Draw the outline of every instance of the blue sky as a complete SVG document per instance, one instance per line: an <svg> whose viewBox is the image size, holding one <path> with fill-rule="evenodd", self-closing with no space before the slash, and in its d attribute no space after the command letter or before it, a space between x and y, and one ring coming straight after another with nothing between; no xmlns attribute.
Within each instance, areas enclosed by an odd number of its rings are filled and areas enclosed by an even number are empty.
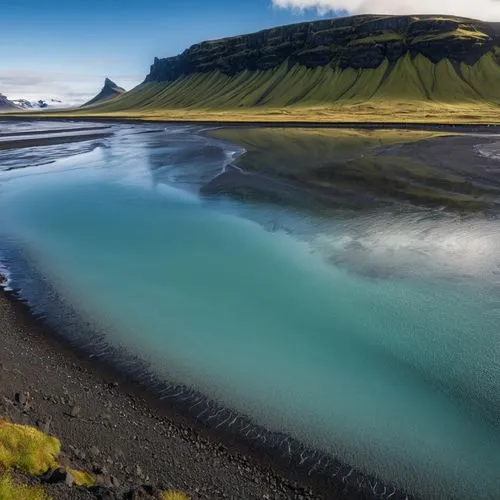
<svg viewBox="0 0 500 500"><path fill-rule="evenodd" d="M336 14L381 13L387 14L424 13L455 14L490 20L500 20L500 0L494 0L393 0L61 0L0 0L0 92L11 98L45 99L58 98L70 103L83 102L98 92L106 75L128 90L144 79L155 56L164 57L177 54L194 43L204 40L250 32L273 26L316 19L323 16L331 17Z"/></svg>
<svg viewBox="0 0 500 500"><path fill-rule="evenodd" d="M164 57L177 54L192 44L204 40L254 31L271 26L318 18L316 11L300 12L274 7L271 0L211 0L145 0L141 1L123 0L3 0L0 4L0 45L2 52L0 59L0 92L11 98L60 98L66 101L76 102L85 100L98 92L106 76L128 89L134 86L144 79L155 56Z"/></svg>

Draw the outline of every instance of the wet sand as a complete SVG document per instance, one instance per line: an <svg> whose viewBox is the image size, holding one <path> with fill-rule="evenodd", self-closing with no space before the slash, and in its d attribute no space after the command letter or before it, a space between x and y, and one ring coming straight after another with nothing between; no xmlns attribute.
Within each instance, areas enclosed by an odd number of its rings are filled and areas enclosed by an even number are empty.
<svg viewBox="0 0 500 500"><path fill-rule="evenodd" d="M87 141L109 137L113 135L111 132L102 132L98 133L91 133L76 135L57 135L46 137L36 137L25 139L17 139L13 138L8 140L1 140L2 135L0 138L0 150L29 148L32 147L54 145L70 143ZM32 135L24 133L18 135ZM48 133L53 134L53 130ZM9 136L7 134L2 137Z"/></svg>

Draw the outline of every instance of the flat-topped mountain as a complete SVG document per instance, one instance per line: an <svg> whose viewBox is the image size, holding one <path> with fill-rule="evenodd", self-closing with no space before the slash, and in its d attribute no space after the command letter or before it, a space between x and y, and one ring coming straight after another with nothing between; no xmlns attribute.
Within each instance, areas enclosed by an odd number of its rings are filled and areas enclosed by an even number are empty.
<svg viewBox="0 0 500 500"><path fill-rule="evenodd" d="M219 119L217 113L223 112L227 116L252 116L265 120L272 115L294 120L346 120L357 119L378 120L381 114L412 120L418 112L422 120L442 118L442 111L445 106L451 120L485 120L498 121L498 107L500 103L500 24L446 16L392 16L364 15L303 23L269 29L255 33L199 43L191 47L178 56L155 60L144 82L133 90L98 108L103 112L167 114L181 120L189 113L195 120L212 112L212 118Z"/></svg>
<svg viewBox="0 0 500 500"><path fill-rule="evenodd" d="M229 75L245 70L268 70L276 67L286 61L290 66L300 65L310 68L325 66L359 69L373 69L379 67L386 60L393 63L408 54L413 58L420 54L436 64L445 59L458 63L474 64L500 41L500 23L490 23L461 18L428 16L357 16L303 23L274 28L251 34L204 42L194 45L178 56L155 60L146 81L170 81L189 74L210 72L216 70Z"/></svg>
<svg viewBox="0 0 500 500"><path fill-rule="evenodd" d="M92 99L82 106L88 106L105 102L118 96L125 93L126 91L108 78L106 78L103 87L99 93Z"/></svg>

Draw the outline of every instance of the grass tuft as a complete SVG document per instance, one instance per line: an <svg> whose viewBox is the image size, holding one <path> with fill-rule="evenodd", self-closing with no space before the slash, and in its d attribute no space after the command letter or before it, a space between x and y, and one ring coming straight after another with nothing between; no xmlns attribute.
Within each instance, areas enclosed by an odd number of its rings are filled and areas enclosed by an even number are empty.
<svg viewBox="0 0 500 500"><path fill-rule="evenodd" d="M0 500L50 500L48 496L45 493L42 487L22 485L15 483L7 473L0 477Z"/></svg>
<svg viewBox="0 0 500 500"><path fill-rule="evenodd" d="M67 469L73 478L76 485L87 488L93 486L95 483L95 478L87 472L73 469Z"/></svg>
<svg viewBox="0 0 500 500"><path fill-rule="evenodd" d="M57 466L57 458L60 454L61 446L60 442L57 438L46 435L35 428L11 423L4 421L0 421L0 468L7 469L16 468L32 475L39 475L44 473L48 470Z"/></svg>
<svg viewBox="0 0 500 500"><path fill-rule="evenodd" d="M171 491L168 491L162 492L161 496L162 500L190 500L190 497L184 493L179 491L169 490Z"/></svg>

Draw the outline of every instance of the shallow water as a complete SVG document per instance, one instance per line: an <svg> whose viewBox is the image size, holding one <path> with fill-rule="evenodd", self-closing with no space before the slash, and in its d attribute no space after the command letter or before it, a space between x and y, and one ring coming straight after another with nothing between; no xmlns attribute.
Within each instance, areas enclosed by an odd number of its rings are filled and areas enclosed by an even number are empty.
<svg viewBox="0 0 500 500"><path fill-rule="evenodd" d="M498 498L500 487L500 333L500 225L496 218L477 215L464 219L447 213L402 207L338 213L327 218L271 206L197 197L198 187L222 170L237 149L195 134L198 129L146 127L152 134L136 134L142 127L116 127L116 136L95 148L56 160L50 165L5 171L0 174L0 226L5 246L21 248L31 263L53 284L73 307L97 324L110 344L121 346L150 362L158 376L188 385L272 430L283 432L424 498Z"/></svg>

